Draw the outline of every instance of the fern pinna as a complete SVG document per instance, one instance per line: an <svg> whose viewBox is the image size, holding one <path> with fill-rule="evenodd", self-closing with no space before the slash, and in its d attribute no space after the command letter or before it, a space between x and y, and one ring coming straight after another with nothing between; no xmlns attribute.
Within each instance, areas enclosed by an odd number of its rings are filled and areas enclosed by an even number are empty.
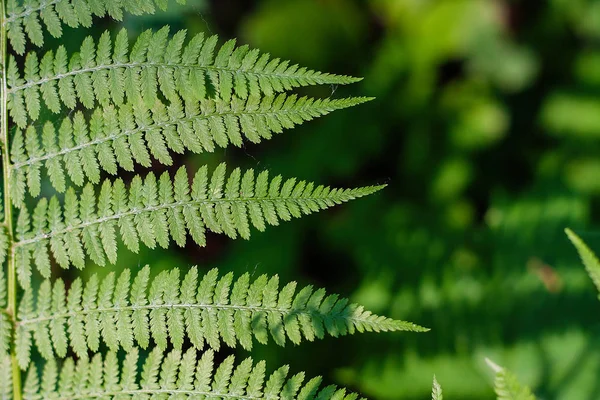
<svg viewBox="0 0 600 400"><path fill-rule="evenodd" d="M117 265L118 242L134 253L143 245L149 248L185 245L188 237L199 246L206 245L206 231L248 239L252 232L379 191L382 186L338 189L250 169L203 166L192 172L183 167L158 175L148 171L125 181L115 175L140 167L149 168L154 161L172 167L174 154L213 152L217 147L240 146L246 141L258 143L306 121L371 100L365 97L313 99L290 92L297 87L320 84L350 84L360 79L324 73L301 67L227 40L220 46L218 36L190 35L183 31L172 33L168 27L145 31L132 43L126 30L83 39L78 52L70 54L64 46L40 51L48 34L57 38L73 26L91 27L95 16L122 20L124 12L138 15L166 8L169 0L3 0L1 14L2 78L0 116L2 122L3 220L0 235L0 398L31 399L134 398L357 398L333 386L321 387L321 378L306 379L302 373L290 374L287 365L267 375L264 363L247 359L236 365L232 356L215 366L213 353L224 346L249 350L257 343L296 344L306 340L371 331L424 331L418 325L373 314L343 298L309 286L297 290L294 282L280 285L278 277L223 274L194 267L168 269L153 277L149 266L136 270L118 267L117 271L66 282L52 275L52 266L84 268L88 263ZM43 181L48 180L56 194L41 198Z"/></svg>

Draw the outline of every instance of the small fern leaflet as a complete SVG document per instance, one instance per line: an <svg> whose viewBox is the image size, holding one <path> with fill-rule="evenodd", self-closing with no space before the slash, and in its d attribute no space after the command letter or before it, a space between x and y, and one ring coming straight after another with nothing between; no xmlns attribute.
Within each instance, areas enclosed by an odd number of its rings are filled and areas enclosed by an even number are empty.
<svg viewBox="0 0 600 400"><path fill-rule="evenodd" d="M14 400L13 395L12 368L11 357L8 355L0 354L0 375L3 379L0 379L0 400Z"/></svg>

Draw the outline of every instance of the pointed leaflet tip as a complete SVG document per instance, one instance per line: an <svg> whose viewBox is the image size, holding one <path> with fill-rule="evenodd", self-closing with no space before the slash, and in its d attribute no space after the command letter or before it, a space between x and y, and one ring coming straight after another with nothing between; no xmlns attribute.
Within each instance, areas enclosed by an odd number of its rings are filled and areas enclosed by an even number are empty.
<svg viewBox="0 0 600 400"><path fill-rule="evenodd" d="M567 228L565 232L570 240L578 251L580 258L584 265L588 274L594 283L598 291L600 292L600 262L595 254L578 235L575 234L571 229Z"/></svg>
<svg viewBox="0 0 600 400"><path fill-rule="evenodd" d="M488 358L486 356L485 361L492 370L496 373L498 373L502 371L504 369L498 365Z"/></svg>

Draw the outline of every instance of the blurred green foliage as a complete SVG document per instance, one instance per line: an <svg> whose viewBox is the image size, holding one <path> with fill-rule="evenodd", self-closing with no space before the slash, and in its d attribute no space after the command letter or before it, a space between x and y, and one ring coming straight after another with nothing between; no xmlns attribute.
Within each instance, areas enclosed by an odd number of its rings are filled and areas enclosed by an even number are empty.
<svg viewBox="0 0 600 400"><path fill-rule="evenodd" d="M168 265L211 267L255 273L277 273L284 279L316 284L349 295L374 311L425 325L433 329L426 335L381 335L316 342L301 348L256 347L256 356L278 364L292 363L309 375L322 374L376 399L423 399L431 396L431 378L435 372L447 399L493 399L493 375L483 360L488 357L506 367L544 399L600 399L599 305L592 286L562 229L570 225L593 248L600 248L597 226L600 216L600 2L595 0L510 1L506 0L190 0L191 5L167 15L124 21L132 32L168 23L177 28L218 33L317 69L366 77L356 88L329 87L311 88L309 94L324 96L362 95L377 96L377 100L353 110L342 111L284 134L267 144L205 156L188 156L182 161L193 167L225 157L242 166L270 169L284 175L348 186L386 182L390 187L381 194L326 213L290 223L254 236L251 242L231 242L213 235L204 250L190 245L176 252L131 254L124 250L119 262L129 267L150 262L157 270Z"/></svg>

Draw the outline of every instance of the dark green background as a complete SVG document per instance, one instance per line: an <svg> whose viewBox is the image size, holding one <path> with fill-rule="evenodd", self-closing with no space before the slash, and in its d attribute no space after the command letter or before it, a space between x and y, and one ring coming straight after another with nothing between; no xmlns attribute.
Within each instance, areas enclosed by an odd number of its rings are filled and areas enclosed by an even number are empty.
<svg viewBox="0 0 600 400"><path fill-rule="evenodd" d="M386 183L390 186L382 193L254 235L250 242L234 241L213 234L206 249L194 246L166 251L121 252L119 267L133 267L150 263L154 268L200 266L203 271L217 265L223 271L279 274L283 279L315 284L350 297L374 311L431 327L429 334L368 334L308 343L298 347L256 346L254 356L267 359L272 367L289 363L294 371L305 370L309 376L317 374L376 399L428 399L433 373L437 374L447 399L492 399L491 373L484 363L485 356L511 369L543 399L600 399L600 308L594 290L562 230L569 225L595 249L600 249L600 232L596 227L600 213L600 1L584 0L355 0L187 0L191 3L151 17L129 18L124 22L133 37L142 30L169 24L174 28L220 34L223 40L231 38L314 69L365 77L364 81L350 87L318 87L299 91L314 96L374 95L377 100L350 110L343 110L283 134L266 143L178 159L192 168L226 159L232 165L257 168L327 184L346 186ZM76 49L83 38L69 30L67 45ZM117 25L99 20L96 31Z"/></svg>

